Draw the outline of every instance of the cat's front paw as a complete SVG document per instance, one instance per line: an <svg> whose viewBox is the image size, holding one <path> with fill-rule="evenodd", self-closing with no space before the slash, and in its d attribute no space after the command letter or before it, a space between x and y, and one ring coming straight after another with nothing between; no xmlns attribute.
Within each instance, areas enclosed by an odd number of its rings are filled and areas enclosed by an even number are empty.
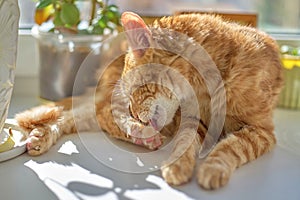
<svg viewBox="0 0 300 200"><path fill-rule="evenodd" d="M206 189L210 190L219 188L223 186L228 183L231 173L229 169L225 166L219 163L213 162L215 163L204 163L199 167L197 177L199 185L205 189Z"/></svg>
<svg viewBox="0 0 300 200"><path fill-rule="evenodd" d="M194 161L189 159L189 157L184 155L174 162L170 164L162 166L161 171L162 171L162 175L164 179L168 184L175 185L179 185L183 184L187 182L191 179L194 169Z"/></svg>
<svg viewBox="0 0 300 200"><path fill-rule="evenodd" d="M43 127L39 127L34 129L33 129L29 135L28 140L27 138L27 143L26 145L28 154L32 156L37 156L42 154L49 150L52 144L52 140L51 135L47 129Z"/></svg>

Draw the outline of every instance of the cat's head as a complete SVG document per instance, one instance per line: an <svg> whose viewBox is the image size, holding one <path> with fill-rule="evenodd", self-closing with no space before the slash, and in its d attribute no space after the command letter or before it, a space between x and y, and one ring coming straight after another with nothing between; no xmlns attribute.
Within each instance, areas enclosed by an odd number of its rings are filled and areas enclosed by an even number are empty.
<svg viewBox="0 0 300 200"><path fill-rule="evenodd" d="M138 15L130 12L126 12L122 14L121 21L127 37L129 48L128 52L125 58L125 63L122 77L126 77L127 81L127 89L130 90L130 110L132 117L133 117L146 125L150 124L155 128L159 130L165 125L170 123L179 107L179 101L172 91L172 84L174 77L169 76L168 69L161 68L156 64L168 65L173 61L175 55L167 51L160 49L153 48L154 39L153 38L154 33L153 32Z"/></svg>

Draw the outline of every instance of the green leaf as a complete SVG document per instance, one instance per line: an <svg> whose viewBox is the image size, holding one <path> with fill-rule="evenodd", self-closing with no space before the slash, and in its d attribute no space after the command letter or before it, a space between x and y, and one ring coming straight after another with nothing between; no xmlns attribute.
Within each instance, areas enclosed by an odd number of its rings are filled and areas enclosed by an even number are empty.
<svg viewBox="0 0 300 200"><path fill-rule="evenodd" d="M46 7L51 4L52 4L52 0L41 0L37 3L36 8L41 9Z"/></svg>
<svg viewBox="0 0 300 200"><path fill-rule="evenodd" d="M106 16L107 16L109 20L113 20L116 16L114 12L108 11L107 13L106 11Z"/></svg>
<svg viewBox="0 0 300 200"><path fill-rule="evenodd" d="M112 12L119 13L119 8L115 5L110 5L110 7L109 5L107 9Z"/></svg>
<svg viewBox="0 0 300 200"><path fill-rule="evenodd" d="M104 29L105 27L106 29L107 25L108 20L106 16L103 16L99 19L98 24L99 26Z"/></svg>
<svg viewBox="0 0 300 200"><path fill-rule="evenodd" d="M56 27L61 26L65 25L64 24L61 19L60 14L61 16L61 12L59 11L57 11L54 16L54 18L53 22Z"/></svg>
<svg viewBox="0 0 300 200"><path fill-rule="evenodd" d="M80 19L80 13L78 9L75 4L69 3L63 3L61 7L61 12L60 17L62 22L66 25L73 26L79 23Z"/></svg>
<svg viewBox="0 0 300 200"><path fill-rule="evenodd" d="M106 13L106 15L111 22L117 25L119 24L119 21L120 17L119 13L116 13L109 11Z"/></svg>

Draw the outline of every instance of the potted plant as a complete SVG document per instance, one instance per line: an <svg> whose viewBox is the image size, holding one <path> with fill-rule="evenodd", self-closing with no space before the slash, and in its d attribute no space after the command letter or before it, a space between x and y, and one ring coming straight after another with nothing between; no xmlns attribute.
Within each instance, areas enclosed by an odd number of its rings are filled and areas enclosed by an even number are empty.
<svg viewBox="0 0 300 200"><path fill-rule="evenodd" d="M117 5L109 4L108 0L104 1L100 0L38 0L36 6L35 17L35 21L37 25L32 28L32 34L37 40L37 44L39 52L39 59L40 71L39 75L40 81L40 97L47 100L55 101L68 96L77 95L72 93L75 78L80 67L86 57L88 56L88 67L85 67L85 71L79 80L81 88L76 89L77 93L83 92L85 87L91 85L96 84L94 76L95 72L99 65L100 59L101 43L107 36L116 32L116 28L119 23L120 14Z"/></svg>

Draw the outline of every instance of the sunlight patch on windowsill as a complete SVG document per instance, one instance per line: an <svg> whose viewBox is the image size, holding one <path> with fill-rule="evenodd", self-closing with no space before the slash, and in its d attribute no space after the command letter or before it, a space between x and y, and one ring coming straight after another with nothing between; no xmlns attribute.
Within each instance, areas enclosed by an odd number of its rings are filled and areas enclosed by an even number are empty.
<svg viewBox="0 0 300 200"><path fill-rule="evenodd" d="M79 165L72 163L69 165L64 165L49 161L49 162L39 163L31 160L23 164L27 167L34 171L42 182L56 195L58 199L68 199L81 200L85 199L92 200L96 199L99 200L118 200L120 196L123 196L130 199L140 200L165 199L188 200L193 199L184 193L169 186L161 177L153 175L148 175L145 181L158 187L158 189L151 186L151 188L139 188L139 185L135 184L133 185L132 189L125 190L119 187L115 187L113 181L100 175L94 174Z"/></svg>
<svg viewBox="0 0 300 200"><path fill-rule="evenodd" d="M101 176L96 174L93 174L89 171L76 164L72 163L71 165L64 165L53 162L38 163L32 160L31 160L23 164L27 167L34 171L38 176L41 181L60 199L83 199L92 199L97 197L97 199L118 199L116 194L112 191L114 184L110 179ZM71 183L79 184L79 187L84 185L89 186L93 186L97 188L108 191L98 196L94 196L89 198L89 191L87 191L87 194L82 194L78 187L78 189L70 187Z"/></svg>
<svg viewBox="0 0 300 200"><path fill-rule="evenodd" d="M71 141L66 141L60 148L58 151L60 153L68 155L72 155L74 153L79 153L79 151L77 149L76 145Z"/></svg>
<svg viewBox="0 0 300 200"><path fill-rule="evenodd" d="M133 190L129 190L125 191L124 196L131 199L145 200L160 199L167 199L186 200L192 200L192 198L177 190L171 187L160 177L152 175L149 175L146 179L146 181L154 184L161 188L159 189L149 189Z"/></svg>

